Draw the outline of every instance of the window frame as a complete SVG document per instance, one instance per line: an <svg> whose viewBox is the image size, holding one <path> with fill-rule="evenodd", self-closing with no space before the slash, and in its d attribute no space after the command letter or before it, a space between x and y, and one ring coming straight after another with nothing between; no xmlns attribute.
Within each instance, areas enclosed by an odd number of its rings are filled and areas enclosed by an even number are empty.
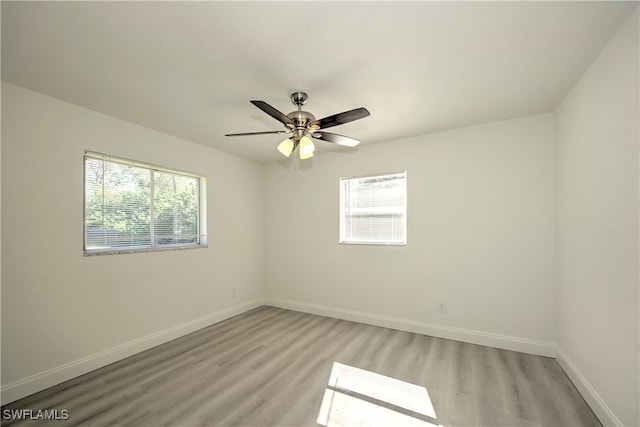
<svg viewBox="0 0 640 427"><path fill-rule="evenodd" d="M340 192L339 219L339 244L350 245L363 245L386 246L406 246L408 242L408 175L406 169L405 171L381 173L366 175L346 177L341 177L339 180ZM374 241L352 240L346 239L346 217L344 208L345 202L345 187L344 182L347 181L371 178L381 178L403 174L405 195L404 196L404 205L402 221L402 225L404 232L403 241L380 240Z"/></svg>
<svg viewBox="0 0 640 427"><path fill-rule="evenodd" d="M82 240L83 256L108 255L145 252L149 252L203 248L208 247L207 236L206 176L177 169L140 161L89 151L85 151L83 157L83 235ZM198 205L196 243L181 243L159 244L155 241L160 237L153 236L151 229L154 223L151 218L149 225L150 229L151 243L147 245L128 246L94 249L87 249L87 193L86 189L87 181L87 159L93 159L137 168L155 172L170 174L183 177L194 178L198 180ZM153 204L155 193L151 192L149 196L150 204L150 216L154 213Z"/></svg>

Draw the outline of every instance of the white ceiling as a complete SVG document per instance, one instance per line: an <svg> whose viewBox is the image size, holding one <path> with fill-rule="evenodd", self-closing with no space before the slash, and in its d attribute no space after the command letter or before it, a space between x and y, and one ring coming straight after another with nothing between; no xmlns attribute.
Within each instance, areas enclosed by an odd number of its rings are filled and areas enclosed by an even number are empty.
<svg viewBox="0 0 640 427"><path fill-rule="evenodd" d="M284 129L279 123L249 103L252 99L263 100L285 113L295 109L288 97L299 89L310 94L305 108L319 118L364 105L372 116L328 130L362 140L362 145L520 116L552 111L639 2L144 2L2 2L2 80L194 142L261 162L278 160L276 145L283 137L275 135L228 138L225 133ZM320 142L318 151L343 148Z"/></svg>

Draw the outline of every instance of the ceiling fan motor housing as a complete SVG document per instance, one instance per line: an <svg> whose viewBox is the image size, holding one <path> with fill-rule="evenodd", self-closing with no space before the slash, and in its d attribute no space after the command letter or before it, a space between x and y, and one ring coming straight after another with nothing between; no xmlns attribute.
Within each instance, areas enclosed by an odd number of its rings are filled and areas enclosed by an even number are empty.
<svg viewBox="0 0 640 427"><path fill-rule="evenodd" d="M300 138L306 135L308 130L306 125L315 120L315 116L309 112L301 110L301 106L307 103L308 95L304 92L299 91L291 94L290 98L292 103L298 106L298 110L288 113L287 116L292 119L295 125L295 136Z"/></svg>
<svg viewBox="0 0 640 427"><path fill-rule="evenodd" d="M307 124L315 120L315 116L307 111L299 110L288 113L287 116L292 119L295 125L295 131L296 135L300 137L304 136L307 131Z"/></svg>

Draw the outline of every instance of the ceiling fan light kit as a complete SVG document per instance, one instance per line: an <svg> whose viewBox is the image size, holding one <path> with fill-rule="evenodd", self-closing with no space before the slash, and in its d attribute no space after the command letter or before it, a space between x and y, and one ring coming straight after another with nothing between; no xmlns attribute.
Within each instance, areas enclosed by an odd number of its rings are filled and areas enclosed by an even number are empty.
<svg viewBox="0 0 640 427"><path fill-rule="evenodd" d="M294 147L294 143L293 139L287 138L280 143L277 148L279 152L283 154L285 157L289 157L293 151Z"/></svg>
<svg viewBox="0 0 640 427"><path fill-rule="evenodd" d="M299 150L299 154L301 159L306 159L312 157L315 150L315 147L311 139L306 136L302 136L300 139Z"/></svg>
<svg viewBox="0 0 640 427"><path fill-rule="evenodd" d="M294 150L298 149L300 159L307 159L312 157L315 150L315 146L311 138L348 147L356 147L360 141L349 137L322 131L323 129L343 124L369 116L369 111L365 108L359 108L336 114L317 120L314 115L300 108L308 101L308 95L303 92L294 92L290 97L292 103L298 107L296 111L285 114L263 101L255 100L249 102L284 125L286 130L282 131L269 131L227 134L224 136L240 136L270 134L283 134L288 133L292 135L281 142L277 147L278 151L288 158Z"/></svg>

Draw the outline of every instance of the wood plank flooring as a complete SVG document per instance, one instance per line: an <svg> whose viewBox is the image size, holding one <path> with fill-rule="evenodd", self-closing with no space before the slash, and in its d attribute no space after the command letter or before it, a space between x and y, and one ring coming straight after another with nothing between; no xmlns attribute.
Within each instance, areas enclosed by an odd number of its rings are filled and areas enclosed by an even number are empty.
<svg viewBox="0 0 640 427"><path fill-rule="evenodd" d="M276 308L264 306L201 330L2 407L2 411L23 409L68 411L68 419L56 421L2 420L2 426L250 426L320 426L316 422L333 363L337 362L425 387L435 410L434 424L448 426L601 426L598 420L554 359L442 339Z"/></svg>

